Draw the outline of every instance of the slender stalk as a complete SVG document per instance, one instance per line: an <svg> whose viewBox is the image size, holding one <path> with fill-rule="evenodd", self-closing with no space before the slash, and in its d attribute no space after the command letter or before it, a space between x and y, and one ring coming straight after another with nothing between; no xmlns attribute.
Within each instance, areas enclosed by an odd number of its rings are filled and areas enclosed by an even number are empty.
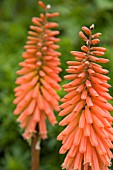
<svg viewBox="0 0 113 170"><path fill-rule="evenodd" d="M31 170L39 170L40 160L40 140L39 131L37 127L37 133L33 135L32 139L31 150Z"/></svg>

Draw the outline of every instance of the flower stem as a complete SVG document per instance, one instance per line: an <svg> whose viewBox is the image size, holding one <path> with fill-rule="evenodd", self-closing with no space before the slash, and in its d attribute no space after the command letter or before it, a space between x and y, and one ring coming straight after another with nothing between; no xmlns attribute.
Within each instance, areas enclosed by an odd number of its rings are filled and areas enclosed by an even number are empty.
<svg viewBox="0 0 113 170"><path fill-rule="evenodd" d="M37 132L33 135L32 139L31 150L31 170L39 170L40 160L40 140L39 131L37 127Z"/></svg>

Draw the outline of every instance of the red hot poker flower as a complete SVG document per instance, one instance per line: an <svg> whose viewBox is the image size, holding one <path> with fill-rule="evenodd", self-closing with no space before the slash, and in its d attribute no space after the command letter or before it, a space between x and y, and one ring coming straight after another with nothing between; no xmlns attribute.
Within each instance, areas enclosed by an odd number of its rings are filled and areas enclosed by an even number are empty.
<svg viewBox="0 0 113 170"><path fill-rule="evenodd" d="M24 138L29 139L36 130L36 125L38 124L39 131L41 138L45 139L47 137L46 122L47 117L53 126L56 122L56 118L53 112L54 108L57 112L59 109L58 102L60 98L55 91L60 89L58 82L62 80L57 74L62 70L58 67L60 64L59 56L62 55L56 50L60 47L56 43L61 40L55 36L60 32L54 29L58 27L58 24L54 22L49 22L48 19L53 18L59 15L57 12L53 13L48 12L50 5L45 5L41 0L37 3L45 10L45 14L41 13L39 17L33 17L31 22L35 25L30 26L30 31L28 32L29 36L25 46L24 47L26 51L23 54L24 61L19 64L22 68L16 73L21 76L16 80L16 84L19 86L14 89L16 98L14 102L17 106L14 112L15 115L20 115L17 120L20 124L21 127L25 129Z"/></svg>
<svg viewBox="0 0 113 170"><path fill-rule="evenodd" d="M60 150L60 154L67 153L66 157L62 165L62 169L75 170L108 170L108 166L111 164L112 152L109 150L113 147L112 143L113 139L113 129L111 125L113 120L109 112L113 110L113 106L106 101L113 98L108 94L108 89L110 86L107 82L109 79L109 77L103 74L107 74L109 72L107 70L102 68L98 63L107 63L109 59L101 58L105 53L106 49L102 47L97 47L96 44L98 44L100 40L98 39L101 33L92 34L92 30L94 26L93 24L90 29L84 26L79 34L82 39L87 43L81 47L82 52L75 51L71 51L71 54L75 57L76 61L68 61L68 67L67 72L71 74L65 76L65 80L72 80L68 83L63 86L65 91L68 92L61 101L64 103L60 106L63 110L58 114L61 116L65 116L65 118L60 122L60 126L68 126L58 135L58 140L62 140L62 146Z"/></svg>

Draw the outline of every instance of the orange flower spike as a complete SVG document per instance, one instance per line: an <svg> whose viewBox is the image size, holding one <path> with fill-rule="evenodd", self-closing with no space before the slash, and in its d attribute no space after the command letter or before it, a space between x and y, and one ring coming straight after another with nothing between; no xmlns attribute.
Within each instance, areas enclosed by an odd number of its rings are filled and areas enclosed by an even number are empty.
<svg viewBox="0 0 113 170"><path fill-rule="evenodd" d="M21 76L16 80L16 84L19 86L15 88L15 94L16 98L15 98L14 102L17 106L14 112L14 114L19 116L17 120L20 124L20 127L24 128L25 130L23 137L26 139L32 138L33 133L35 133L37 125L38 125L40 137L44 139L47 137L46 123L46 119L48 119L53 126L57 122L54 114L53 109L57 111L59 110L58 102L60 98L55 90L59 90L61 86L57 83L61 80L58 74L62 70L59 68L60 62L59 55L60 57L61 53L56 51L59 47L56 43L61 40L55 36L60 32L54 29L58 27L58 24L54 22L48 20L58 16L59 14L58 12L50 13L48 12L51 7L50 5L45 5L42 1L38 1L38 5L45 11L45 14L41 13L39 17L33 17L32 20L33 25L30 26L30 31L28 31L28 35L26 44L24 47L25 51L22 55L24 61L19 64L22 68L16 73Z"/></svg>
<svg viewBox="0 0 113 170"><path fill-rule="evenodd" d="M81 49L84 52L75 51L71 51L71 54L75 57L76 61L67 61L68 67L66 70L69 74L63 77L67 80L72 80L67 84L63 85L64 91L68 92L61 101L64 103L60 106L62 110L60 111L59 116L65 116L65 118L59 122L59 126L67 126L58 136L57 140L62 140L62 146L60 150L61 154L67 153L66 157L62 165L62 169L71 170L104 170L108 170L108 166L110 165L112 154L110 150L113 148L112 144L113 138L113 130L112 125L113 119L109 112L109 111L113 111L113 106L106 101L113 99L108 93L110 85L106 82L109 80L109 76L103 75L108 73L108 70L102 68L98 63L106 63L110 60L103 58L97 58L103 56L106 51L106 48L96 46L100 40L98 39L101 33L91 34L94 28L94 24L89 28L83 27L79 34L81 38L85 41L85 45L82 46Z"/></svg>

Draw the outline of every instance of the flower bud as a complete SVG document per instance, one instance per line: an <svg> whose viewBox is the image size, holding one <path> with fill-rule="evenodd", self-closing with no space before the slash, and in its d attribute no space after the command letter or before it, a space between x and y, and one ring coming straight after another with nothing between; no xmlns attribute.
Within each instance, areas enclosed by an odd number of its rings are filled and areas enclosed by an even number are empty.
<svg viewBox="0 0 113 170"><path fill-rule="evenodd" d="M89 40L87 38L81 30L79 33L79 36L85 41Z"/></svg>
<svg viewBox="0 0 113 170"><path fill-rule="evenodd" d="M82 29L87 35L91 35L91 30L85 26L83 26Z"/></svg>
<svg viewBox="0 0 113 170"><path fill-rule="evenodd" d="M90 41L92 42L91 43L94 45L99 43L101 41L98 39L94 39Z"/></svg>

